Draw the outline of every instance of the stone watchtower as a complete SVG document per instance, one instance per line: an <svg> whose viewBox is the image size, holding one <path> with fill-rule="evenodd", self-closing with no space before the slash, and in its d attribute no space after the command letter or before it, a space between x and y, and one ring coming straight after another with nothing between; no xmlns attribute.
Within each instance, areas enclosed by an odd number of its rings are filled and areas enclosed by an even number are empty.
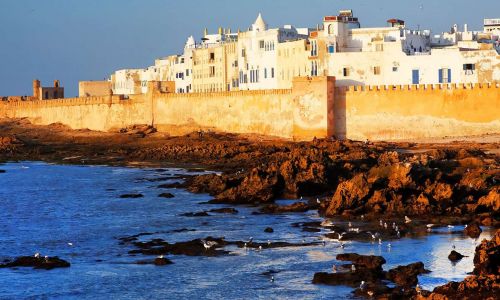
<svg viewBox="0 0 500 300"><path fill-rule="evenodd" d="M33 97L37 99L40 99L40 90L41 84L40 80L36 79L34 80L33 81Z"/></svg>

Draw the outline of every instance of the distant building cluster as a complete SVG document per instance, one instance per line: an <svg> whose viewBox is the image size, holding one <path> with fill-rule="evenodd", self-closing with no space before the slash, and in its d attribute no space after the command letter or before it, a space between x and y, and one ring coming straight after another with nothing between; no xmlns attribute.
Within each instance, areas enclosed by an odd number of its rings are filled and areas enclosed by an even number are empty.
<svg viewBox="0 0 500 300"><path fill-rule="evenodd" d="M190 93L291 88L293 78L299 76L336 76L336 86L456 83L483 83L500 81L499 41L500 31L500 19L484 19L484 32L469 31L466 24L461 31L456 24L447 32L435 35L429 30L409 30L402 19L388 19L386 27L374 28L362 28L359 21L349 9L334 16L324 16L323 24L312 28L297 28L289 24L279 28L269 28L260 14L247 31L234 32L220 27L217 34L208 34L207 29L198 43L193 36L188 38L182 54L157 59L154 65L144 69L127 69L117 71L111 75L110 82L112 93L122 95L147 93L149 81L174 82L174 93Z"/></svg>

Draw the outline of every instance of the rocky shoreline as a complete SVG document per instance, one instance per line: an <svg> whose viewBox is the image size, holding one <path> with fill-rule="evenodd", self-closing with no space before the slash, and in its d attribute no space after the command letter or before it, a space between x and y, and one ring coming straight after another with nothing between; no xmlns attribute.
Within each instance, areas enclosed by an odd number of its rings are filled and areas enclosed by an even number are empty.
<svg viewBox="0 0 500 300"><path fill-rule="evenodd" d="M279 140L267 140L263 137L208 133L201 136L195 133L181 137L171 137L157 133L146 126L143 132L118 131L114 133L100 133L83 130L73 131L61 125L35 126L24 120L0 120L0 161L33 160L71 164L101 164L131 166L183 166L187 168L204 168L219 172L199 175L186 176L184 182L172 186L185 188L194 193L207 193L213 197L212 203L256 206L262 214L295 213L316 209L327 220L332 216L361 224L354 233L350 228L331 228L333 238L340 232L346 232L345 238L371 240L371 233L377 232L384 240L424 234L436 227L468 224L467 235L478 237L478 226L500 227L500 174L499 143L467 143L429 144L319 140L297 143ZM487 289L498 289L498 270L493 273L491 265L498 267L498 241L484 242L476 252L477 260L474 283L481 288L480 292L487 296ZM431 297L425 299L441 299L452 298L452 291L477 292L465 281L459 284L452 283L436 289L433 294L415 291L410 294L400 294L399 297ZM164 249L157 254L175 253L176 246L163 241L155 241L152 245ZM195 254L206 255L201 241L191 241ZM297 224L305 231L313 231L326 224ZM274 201L282 198L296 199L291 205L277 205ZM478 267L485 256L492 254L488 267ZM135 244L143 250L131 250L139 253L149 252L147 245ZM240 246L240 241L229 242L217 239L219 245L234 244ZM390 272L378 277L396 279ZM389 290L382 288L380 294L388 295ZM140 195L121 195L125 198ZM356 295L364 295L359 290Z"/></svg>

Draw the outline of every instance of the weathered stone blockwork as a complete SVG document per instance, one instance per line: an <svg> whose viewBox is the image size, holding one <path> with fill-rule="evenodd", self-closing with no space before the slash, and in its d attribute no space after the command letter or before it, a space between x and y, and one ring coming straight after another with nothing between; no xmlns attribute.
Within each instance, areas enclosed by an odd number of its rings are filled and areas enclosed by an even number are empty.
<svg viewBox="0 0 500 300"><path fill-rule="evenodd" d="M432 85L365 86L355 86L347 88L336 88L335 117L336 133L339 137L360 140L408 140L435 137L444 137L478 135L492 133L500 133L500 84L440 84Z"/></svg>

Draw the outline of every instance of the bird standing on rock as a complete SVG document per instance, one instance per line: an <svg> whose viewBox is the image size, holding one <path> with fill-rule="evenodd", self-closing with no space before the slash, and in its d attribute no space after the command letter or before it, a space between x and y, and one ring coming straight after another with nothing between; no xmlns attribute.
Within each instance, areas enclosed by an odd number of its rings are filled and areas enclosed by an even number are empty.
<svg viewBox="0 0 500 300"><path fill-rule="evenodd" d="M356 268L354 264L351 266L351 271L354 272L356 271Z"/></svg>
<svg viewBox="0 0 500 300"><path fill-rule="evenodd" d="M407 216L405 216L405 223L409 223L413 221Z"/></svg>
<svg viewBox="0 0 500 300"><path fill-rule="evenodd" d="M40 252L39 254L38 252L34 254L35 259L36 258L40 258Z"/></svg>
<svg viewBox="0 0 500 300"><path fill-rule="evenodd" d="M360 287L358 287L362 290L364 290L367 286L366 282L365 281L361 281Z"/></svg>

